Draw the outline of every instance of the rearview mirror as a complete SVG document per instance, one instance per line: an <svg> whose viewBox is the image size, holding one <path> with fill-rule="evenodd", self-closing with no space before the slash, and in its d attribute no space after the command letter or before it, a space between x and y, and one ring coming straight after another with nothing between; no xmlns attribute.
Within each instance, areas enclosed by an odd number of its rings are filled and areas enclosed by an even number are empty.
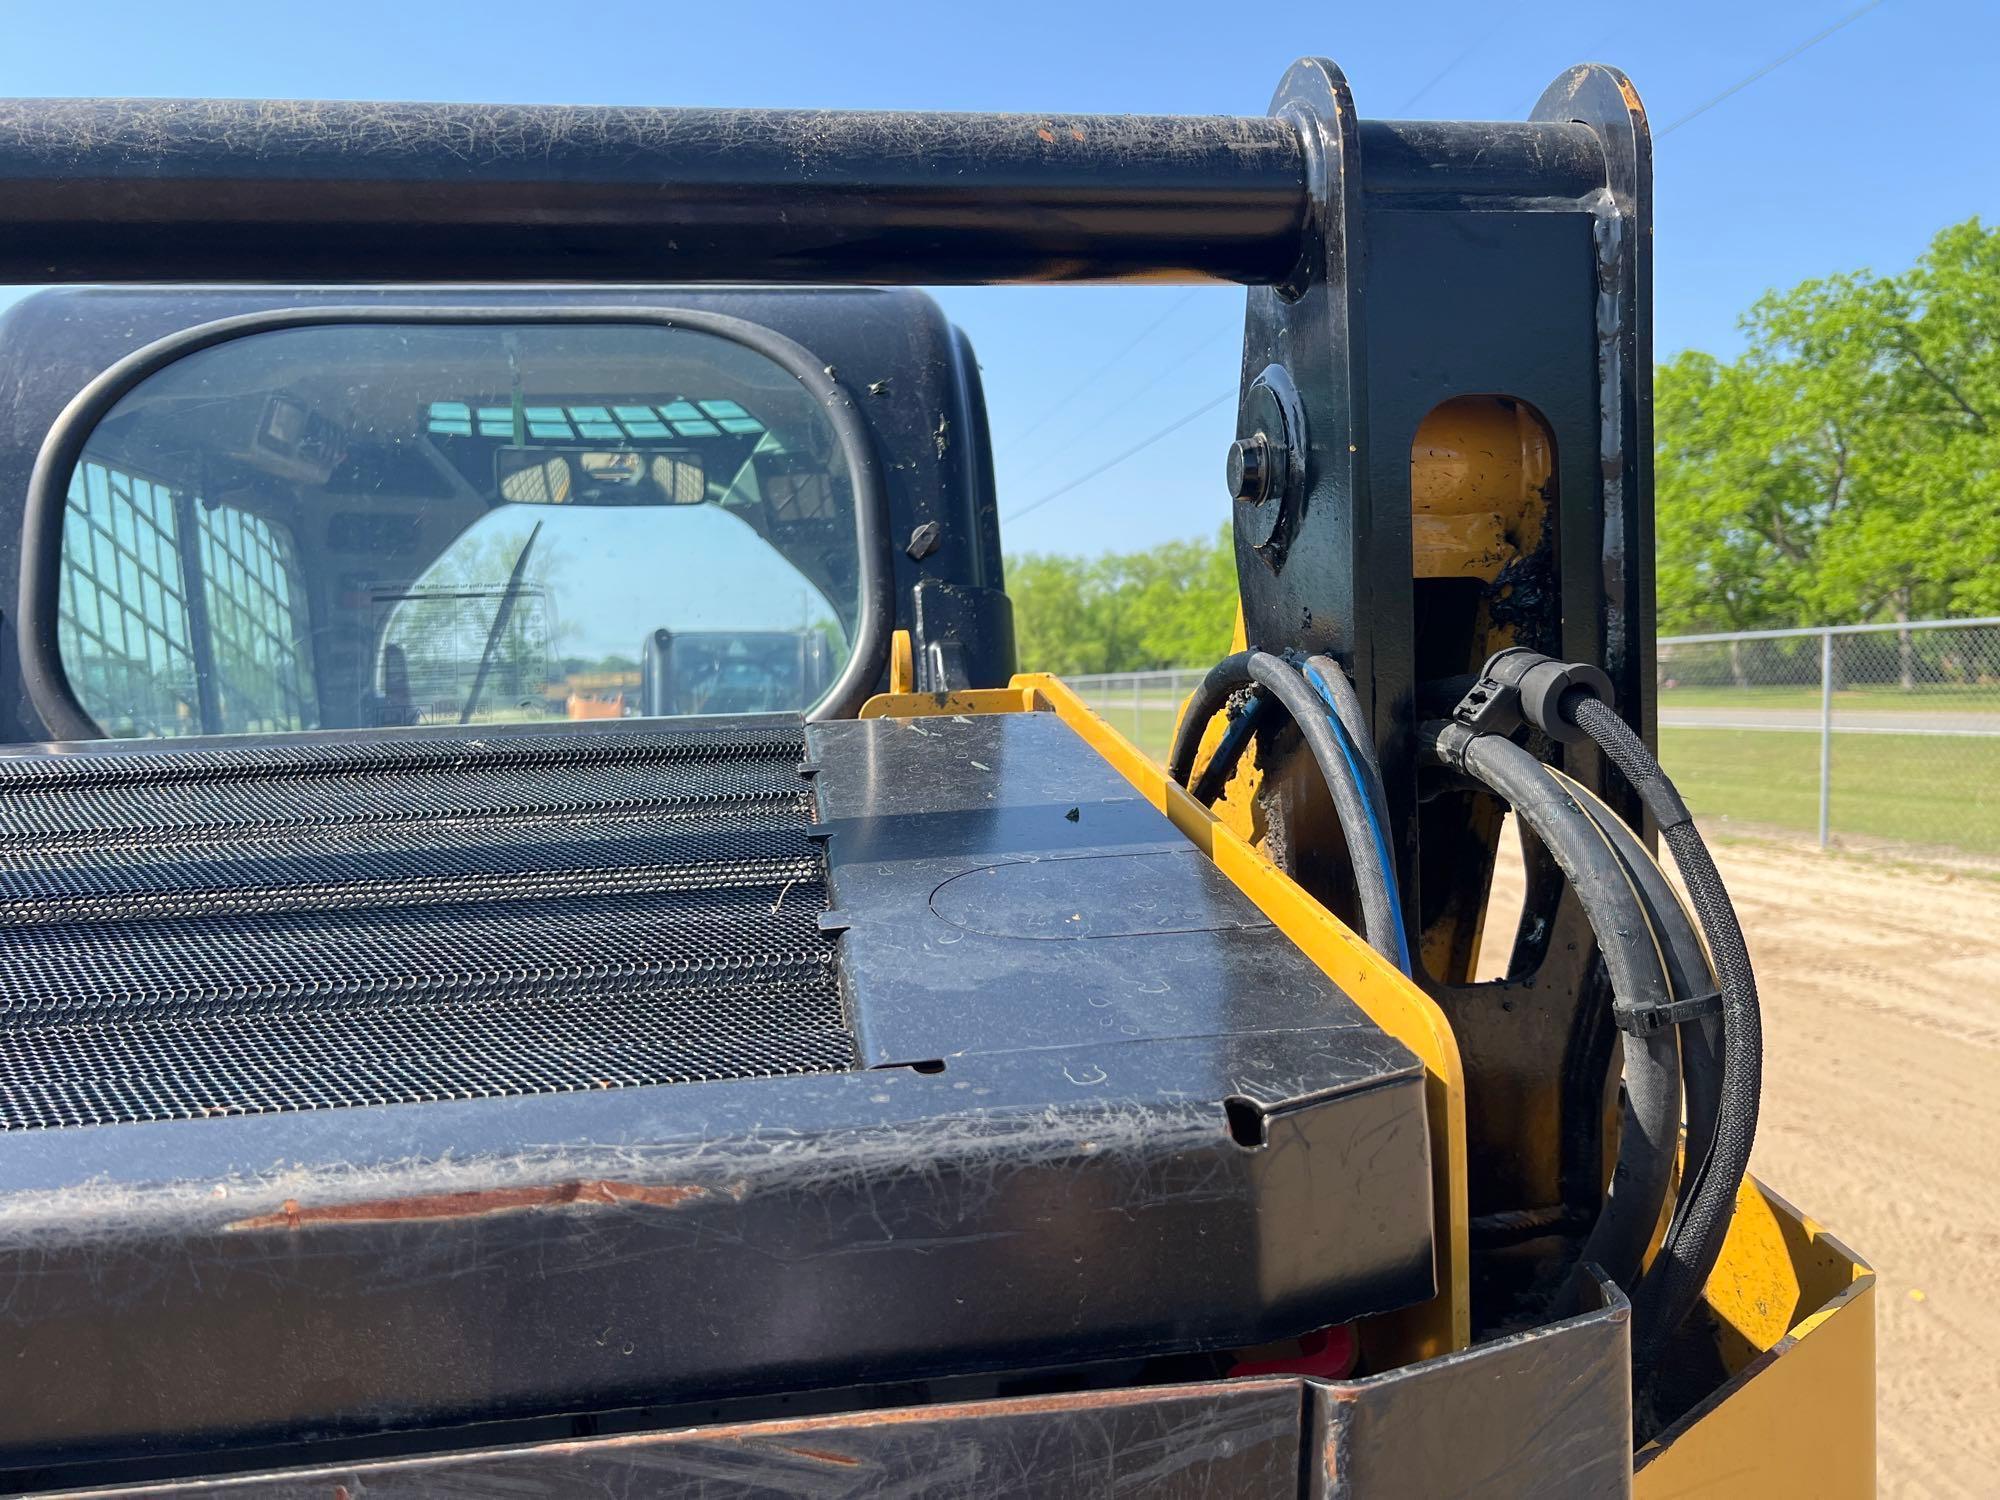
<svg viewBox="0 0 2000 1500"><path fill-rule="evenodd" d="M500 448L495 455L496 486L502 500L508 503L593 506L697 505L708 497L705 464L698 454L680 452L647 454L629 450L522 448Z"/></svg>
<svg viewBox="0 0 2000 1500"><path fill-rule="evenodd" d="M762 328L719 316L569 313L500 320L479 313L342 310L240 328L190 349L166 340L119 367L43 448L24 524L24 669L45 722L67 738L224 734L560 718L601 679L637 682L637 644L648 633L825 638L834 680L801 677L762 711L851 714L881 677L892 614L880 478L862 422L816 356ZM745 699L747 674L733 663L723 692L704 699L719 705Z"/></svg>

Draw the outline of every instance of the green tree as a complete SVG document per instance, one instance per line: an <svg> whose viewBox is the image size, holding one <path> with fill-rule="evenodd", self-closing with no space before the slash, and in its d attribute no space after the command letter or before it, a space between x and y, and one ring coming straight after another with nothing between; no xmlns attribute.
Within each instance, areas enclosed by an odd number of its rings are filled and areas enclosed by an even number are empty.
<svg viewBox="0 0 2000 1500"><path fill-rule="evenodd" d="M1089 564L1081 559L1051 554L1024 554L1006 562L1008 591L1013 604L1018 659L1024 668L1070 675L1101 670L1106 652L1088 583Z"/></svg>
<svg viewBox="0 0 2000 1500"><path fill-rule="evenodd" d="M1775 385L1752 370L1691 350L1659 368L1655 380L1657 573L1661 629L1671 633L1744 630L1793 624L1798 611L1797 589L1806 560L1805 539L1821 488L1809 465L1773 461L1786 446L1789 412Z"/></svg>
<svg viewBox="0 0 2000 1500"><path fill-rule="evenodd" d="M1234 550L1227 527L1212 539L1170 542L1127 558L1121 586L1129 596L1129 612L1140 658L1154 667L1208 665L1227 653L1233 629L1237 602Z"/></svg>
<svg viewBox="0 0 2000 1500"><path fill-rule="evenodd" d="M1140 670L1206 664L1227 653L1237 604L1233 550L1225 527L1214 539L1169 542L1144 551L1086 559L1047 554L1027 554L1008 560L1008 591L1013 601L1020 662L1025 668L1069 674Z"/></svg>
<svg viewBox="0 0 2000 1500"><path fill-rule="evenodd" d="M1673 631L1878 620L1985 611L2000 606L2000 236L1975 219L1941 231L1913 267L1895 276L1853 273L1812 281L1762 299L1743 320L1749 348L1733 363L1688 353L1662 367L1655 387L1661 628ZM1908 680L1910 646L1905 640L1903 674Z"/></svg>

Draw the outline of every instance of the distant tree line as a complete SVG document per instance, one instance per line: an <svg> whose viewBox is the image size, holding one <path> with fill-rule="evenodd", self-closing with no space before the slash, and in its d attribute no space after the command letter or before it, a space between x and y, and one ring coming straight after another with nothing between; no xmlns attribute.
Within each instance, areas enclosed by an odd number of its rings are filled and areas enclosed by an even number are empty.
<svg viewBox="0 0 2000 1500"><path fill-rule="evenodd" d="M1889 276L1863 271L1815 280L1763 297L1741 320L1747 346L1734 360L1688 351L1658 367L1655 392L1659 629L1672 634L2000 614L2000 233L1975 219L1943 229L1911 268ZM1011 561L1008 574L1024 666L1079 673L1209 664L1226 651L1234 615L1233 557L1225 528L1216 538L1088 559L1028 553ZM1912 646L1904 637L1902 673L1907 679Z"/></svg>
<svg viewBox="0 0 2000 1500"><path fill-rule="evenodd" d="M1811 281L1761 299L1742 320L1749 346L1734 361L1689 351L1658 368L1656 383L1658 594L1662 632L1687 633L2000 613L2000 233L1974 219L1942 230L1910 269L1887 277L1863 271Z"/></svg>
<svg viewBox="0 0 2000 1500"><path fill-rule="evenodd" d="M1007 589L1013 601L1019 658L1022 668L1072 675L1208 664L1227 653L1235 620L1236 588L1233 548L1225 526L1210 539L1168 542L1145 550L1088 558L1038 553L1021 554L1006 561Z"/></svg>

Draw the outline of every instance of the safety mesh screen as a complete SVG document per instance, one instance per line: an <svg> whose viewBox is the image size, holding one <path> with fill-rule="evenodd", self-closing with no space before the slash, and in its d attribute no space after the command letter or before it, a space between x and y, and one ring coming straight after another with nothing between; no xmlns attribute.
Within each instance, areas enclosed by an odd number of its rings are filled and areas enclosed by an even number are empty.
<svg viewBox="0 0 2000 1500"><path fill-rule="evenodd" d="M398 739L0 759L0 1130L575 1090L842 1069L856 1060L835 984L833 941L818 926L827 895L794 727Z"/></svg>

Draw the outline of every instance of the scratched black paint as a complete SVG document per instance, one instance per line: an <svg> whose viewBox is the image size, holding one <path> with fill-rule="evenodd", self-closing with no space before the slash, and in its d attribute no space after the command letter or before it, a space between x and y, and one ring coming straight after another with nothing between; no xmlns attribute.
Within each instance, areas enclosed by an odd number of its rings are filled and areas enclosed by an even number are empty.
<svg viewBox="0 0 2000 1500"><path fill-rule="evenodd" d="M1285 122L1258 118L1063 116L181 100L1 100L0 114L0 282L144 280L855 282L923 283L1105 279L1274 280L1291 264L1302 206L1299 138Z"/></svg>
<svg viewBox="0 0 2000 1500"><path fill-rule="evenodd" d="M1606 666L1636 727L1650 729L1653 637L1649 402L1650 148L1643 114L1622 75L1594 65L1565 72L1525 122L1359 121L1343 75L1328 61L1307 58L1285 76L1271 109L1295 122L1306 145L1311 209L1302 259L1286 284L1248 293L1239 434L1255 426L1252 380L1274 361L1289 370L1305 406L1307 477L1282 567L1268 567L1239 525L1236 548L1247 636L1253 646L1330 652L1348 666L1376 729L1411 929L1432 961L1426 981L1451 1017L1465 1064L1473 1216L1555 1209L1552 1223L1589 1222L1602 1193L1603 1086L1611 1055L1593 944L1544 855L1530 849L1529 904L1506 986L1468 986L1499 821L1492 806L1455 788L1419 787L1410 738L1413 702L1426 678L1470 672L1491 648L1471 627L1480 604L1520 642ZM1438 404L1462 395L1506 396L1533 406L1554 438L1545 543L1477 597L1461 581L1412 580L1411 449L1420 422ZM1294 875L1338 910L1345 865L1318 857L1329 841L1325 797L1316 779L1279 772L1259 809ZM1554 1233L1525 1248L1478 1246L1476 1320L1505 1318L1561 1247ZM1565 768L1638 818L1593 753L1575 753Z"/></svg>
<svg viewBox="0 0 2000 1500"><path fill-rule="evenodd" d="M1370 1500L1371 1496L1492 1497L1496 1500L1613 1500L1631 1493L1628 1305L1614 1286L1592 1280L1573 1319L1372 1377L1341 1381L1269 1378L905 1407L794 1419L641 1430L617 1436L259 1471L233 1479L92 1490L88 1500L409 1500L502 1493L525 1500L686 1492L726 1500L782 1494L801 1500L903 1500L907 1497L1141 1497L1145 1500Z"/></svg>
<svg viewBox="0 0 2000 1500"><path fill-rule="evenodd" d="M30 1380L0 1406L0 1467L41 1465L687 1400L1249 1345L1425 1298L1433 1286L1423 1072L1053 714L835 723L808 730L844 997L862 1057L855 1072L26 1132L7 1138L0 1189L0 1263L9 1346L24 1369L92 1371L89 1380ZM1247 1150L1228 1131L1228 1098L1243 1098L1267 1118L1267 1144ZM986 899L951 893L987 880Z"/></svg>

